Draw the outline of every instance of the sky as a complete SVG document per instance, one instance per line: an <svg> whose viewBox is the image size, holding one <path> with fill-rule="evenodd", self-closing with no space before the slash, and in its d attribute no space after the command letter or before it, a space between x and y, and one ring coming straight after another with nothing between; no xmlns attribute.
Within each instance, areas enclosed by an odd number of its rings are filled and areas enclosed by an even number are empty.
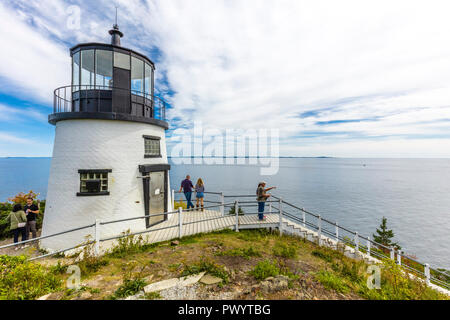
<svg viewBox="0 0 450 320"><path fill-rule="evenodd" d="M2 46L0 53L0 156L51 156L55 127L47 123L47 115L52 112L53 89L70 84L70 47L83 42L110 42L108 31L114 22L115 6L118 6L118 24L125 35L121 44L149 56L156 64L156 92L173 106L168 113L170 126L169 139L176 128L191 129L195 120L201 122L205 128L224 129L278 129L281 156L390 157L409 158L450 157L450 25L448 1L391 1L211 0L100 0L96 1L30 0L1 0L0 5L0 34ZM79 11L80 25L76 24Z"/></svg>

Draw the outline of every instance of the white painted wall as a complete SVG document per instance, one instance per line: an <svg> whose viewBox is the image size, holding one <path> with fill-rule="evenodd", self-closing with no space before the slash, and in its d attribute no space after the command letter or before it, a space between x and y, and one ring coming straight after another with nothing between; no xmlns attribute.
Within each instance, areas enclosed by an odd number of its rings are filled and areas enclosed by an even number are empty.
<svg viewBox="0 0 450 320"><path fill-rule="evenodd" d="M106 221L139 216L144 216L143 185L142 179L137 178L140 174L137 166L145 164L167 164L167 158L165 134L164 129L154 125L127 121L107 120L64 120L56 123L54 147L51 165L42 235L47 235L94 223L96 219ZM113 169L108 175L108 182L109 196L76 196L80 188L80 182L79 169ZM88 229L41 240L41 246L51 251L66 248L80 244L86 235L90 234L94 238L94 228ZM102 226L102 237L118 234L128 229L135 231L146 230L145 219L141 219ZM144 158L144 142L143 135L161 136L161 150L162 158ZM168 181L168 210L172 211L172 204L170 190L170 185Z"/></svg>

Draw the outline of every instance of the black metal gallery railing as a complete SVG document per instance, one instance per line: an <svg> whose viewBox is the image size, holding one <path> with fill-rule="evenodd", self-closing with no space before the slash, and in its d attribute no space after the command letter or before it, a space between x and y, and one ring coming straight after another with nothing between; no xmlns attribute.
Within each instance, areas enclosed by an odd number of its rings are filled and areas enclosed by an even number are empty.
<svg viewBox="0 0 450 320"><path fill-rule="evenodd" d="M166 110L167 104L164 100L149 93L133 90L106 86L92 85L71 85L58 88L54 90L54 102L53 113L72 112L117 113L139 117L152 118L166 121Z"/></svg>

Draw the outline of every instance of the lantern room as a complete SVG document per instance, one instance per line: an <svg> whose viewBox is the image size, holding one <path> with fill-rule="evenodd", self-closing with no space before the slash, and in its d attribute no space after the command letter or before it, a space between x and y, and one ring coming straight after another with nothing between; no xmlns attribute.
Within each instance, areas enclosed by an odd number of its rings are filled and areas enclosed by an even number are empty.
<svg viewBox="0 0 450 320"><path fill-rule="evenodd" d="M115 117L120 120L134 120L148 122L144 119L157 119L165 122L165 102L154 96L154 75L155 65L149 58L135 51L120 46L120 37L124 35L119 31L116 24L110 32L112 37L111 44L95 43L85 43L76 45L70 49L72 61L72 85L68 87L62 87L55 90L54 107L54 114L49 116L50 124L68 118L77 118L88 113L88 117L112 119Z"/></svg>

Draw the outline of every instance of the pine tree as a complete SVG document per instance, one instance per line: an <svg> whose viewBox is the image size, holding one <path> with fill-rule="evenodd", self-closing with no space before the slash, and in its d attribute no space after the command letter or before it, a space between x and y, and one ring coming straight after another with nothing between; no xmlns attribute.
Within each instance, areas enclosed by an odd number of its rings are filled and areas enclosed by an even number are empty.
<svg viewBox="0 0 450 320"><path fill-rule="evenodd" d="M396 243L391 241L394 236L393 230L389 230L387 227L387 218L383 217L382 222L378 230L378 227L376 230L377 235L373 233L373 238L375 242L382 244L386 246L391 246L397 249L398 250L402 248Z"/></svg>

